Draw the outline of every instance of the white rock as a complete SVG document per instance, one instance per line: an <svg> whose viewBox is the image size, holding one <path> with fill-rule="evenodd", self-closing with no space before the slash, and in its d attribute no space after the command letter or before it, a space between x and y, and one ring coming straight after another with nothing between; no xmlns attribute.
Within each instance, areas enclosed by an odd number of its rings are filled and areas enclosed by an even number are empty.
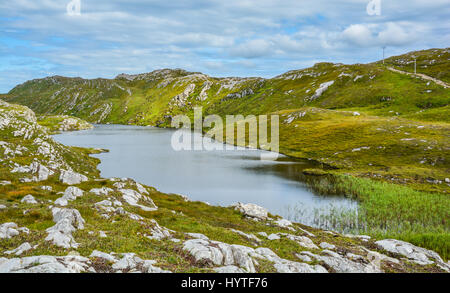
<svg viewBox="0 0 450 293"><path fill-rule="evenodd" d="M3 261L0 260L0 273L77 273L86 272L88 269L90 264L89 259L78 256L64 256L60 257L48 256L34 256L30 257L7 259Z"/></svg>
<svg viewBox="0 0 450 293"><path fill-rule="evenodd" d="M292 231L296 230L292 227L293 223L292 222L286 219L280 219L274 222L277 226L278 226L282 228L285 228L290 230Z"/></svg>
<svg viewBox="0 0 450 293"><path fill-rule="evenodd" d="M283 236L289 239L289 240L297 242L299 245L309 249L318 249L320 248L316 245L314 243L312 240L305 236L300 236L284 233L278 233L278 235Z"/></svg>
<svg viewBox="0 0 450 293"><path fill-rule="evenodd" d="M319 244L320 247L324 249L335 249L336 247L335 245L327 243L328 242L323 242Z"/></svg>
<svg viewBox="0 0 450 293"><path fill-rule="evenodd" d="M20 232L23 232L27 234L29 233L29 230L26 228L19 228L17 224L12 222L8 222L1 225L0 226L0 239L9 239L20 234Z"/></svg>
<svg viewBox="0 0 450 293"><path fill-rule="evenodd" d="M275 234L270 234L267 238L270 240L279 240L281 237L279 235Z"/></svg>
<svg viewBox="0 0 450 293"><path fill-rule="evenodd" d="M145 211L153 211L157 210L157 208L153 201L150 198L139 193L134 190L130 189L121 189L119 190L122 194L123 199L129 204L140 208ZM138 202L142 201L149 205L150 206L145 206L138 203Z"/></svg>
<svg viewBox="0 0 450 293"><path fill-rule="evenodd" d="M100 251L94 250L89 257L92 258L101 258L114 263L118 261L118 259L112 255L110 254L105 253Z"/></svg>
<svg viewBox="0 0 450 293"><path fill-rule="evenodd" d="M4 205L0 204L0 210L6 209L8 208Z"/></svg>
<svg viewBox="0 0 450 293"><path fill-rule="evenodd" d="M84 175L72 171L62 170L61 169L61 173L59 179L62 183L70 185L74 185L79 184L82 182L88 181L88 178Z"/></svg>
<svg viewBox="0 0 450 293"><path fill-rule="evenodd" d="M154 225L151 229L151 236L147 236L147 238L154 240L161 240L167 238L172 238L171 232L175 232L159 225L156 221L152 219L151 221Z"/></svg>
<svg viewBox="0 0 450 293"><path fill-rule="evenodd" d="M210 239L206 236L200 233L186 233L187 235L196 239L199 239L208 240Z"/></svg>
<svg viewBox="0 0 450 293"><path fill-rule="evenodd" d="M100 196L101 195L105 195L105 196L109 194L109 193L115 191L112 189L107 187L103 187L101 188L95 188L90 190L90 191L88 192L93 193Z"/></svg>
<svg viewBox="0 0 450 293"><path fill-rule="evenodd" d="M442 259L436 252L422 248L406 242L398 240L392 239L386 239L375 242L380 248L390 252L402 255L415 262L422 265L432 264L435 262L440 265L449 270L450 268Z"/></svg>
<svg viewBox="0 0 450 293"><path fill-rule="evenodd" d="M332 268L335 272L342 273L379 273L383 272L378 266L372 263L364 264L365 263L356 262L341 256L334 252L327 250L323 250L323 255L317 255L310 252L306 251L301 252L300 254L309 256L323 262L328 266Z"/></svg>
<svg viewBox="0 0 450 293"><path fill-rule="evenodd" d="M67 206L68 202L71 201L76 200L76 198L83 196L84 193L85 192L77 187L69 186L65 191L63 196L62 197L57 199L54 203L61 206Z"/></svg>
<svg viewBox="0 0 450 293"><path fill-rule="evenodd" d="M11 254L20 255L32 249L32 246L27 242L24 243L20 245L20 246L13 250L7 251L5 251L5 254Z"/></svg>
<svg viewBox="0 0 450 293"><path fill-rule="evenodd" d="M250 217L259 219L263 220L267 219L268 215L268 211L264 208L254 204L248 203L249 204L238 203L233 206L233 207L245 215Z"/></svg>
<svg viewBox="0 0 450 293"><path fill-rule="evenodd" d="M57 246L65 248L78 248L79 244L75 242L72 233L78 229L84 229L84 221L77 209L67 209L53 208L52 210L53 216L53 220L57 224L47 229L48 235L45 239L47 241L51 241Z"/></svg>
<svg viewBox="0 0 450 293"><path fill-rule="evenodd" d="M38 204L38 203L35 198L31 195L26 195L26 196L22 198L21 202L23 203L34 204Z"/></svg>
<svg viewBox="0 0 450 293"><path fill-rule="evenodd" d="M197 262L205 262L222 267L216 269L222 272L229 270L234 270L236 269L229 266L234 266L239 268L248 273L252 273L256 272L255 266L258 264L258 259L264 259L273 262L278 272L326 272L326 269L320 266L311 266L307 264L299 263L279 258L274 252L267 248L259 248L255 249L240 245L232 245L220 242L201 239L192 239L184 242L183 249L190 253Z"/></svg>

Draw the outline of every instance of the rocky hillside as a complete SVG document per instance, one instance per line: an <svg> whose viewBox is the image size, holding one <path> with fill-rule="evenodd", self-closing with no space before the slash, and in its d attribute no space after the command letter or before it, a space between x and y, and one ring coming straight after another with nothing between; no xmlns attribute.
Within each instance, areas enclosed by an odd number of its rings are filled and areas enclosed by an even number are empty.
<svg viewBox="0 0 450 293"><path fill-rule="evenodd" d="M38 123L43 126L47 127L52 133L56 133L64 131L75 131L91 129L93 128L93 125L79 118L65 115L56 115L54 116L42 116L38 117Z"/></svg>
<svg viewBox="0 0 450 293"><path fill-rule="evenodd" d="M38 124L34 113L26 107L0 102L0 181L0 272L140 272L149 273L172 272L422 272L450 272L450 265L434 252L404 242L391 239L379 240L365 236L345 235L304 226L270 214L264 208L249 204L237 204L228 208L210 206L206 203L189 201L186 197L161 193L151 187L145 186L126 178L100 178L96 168L97 160L87 156L97 150L67 147L56 142L48 135L49 129Z"/></svg>
<svg viewBox="0 0 450 293"><path fill-rule="evenodd" d="M183 113L192 116L193 106L203 106L204 114L234 115L241 114L282 114L280 129L280 152L290 156L312 159L331 166L340 173L406 184L422 190L448 193L449 155L450 89L435 82L418 76L411 76L402 71L411 71L411 55L419 55L419 71L446 80L450 70L448 49L433 49L389 58L386 67L379 63L350 65L323 63L301 70L294 70L270 79L258 78L215 78L204 74L166 69L138 75L119 74L115 79L99 79L89 80L56 76L29 81L14 88L4 98L8 101L28 106L39 114L52 115L72 115L94 123L111 123L145 125L170 126L171 119L174 115Z"/></svg>

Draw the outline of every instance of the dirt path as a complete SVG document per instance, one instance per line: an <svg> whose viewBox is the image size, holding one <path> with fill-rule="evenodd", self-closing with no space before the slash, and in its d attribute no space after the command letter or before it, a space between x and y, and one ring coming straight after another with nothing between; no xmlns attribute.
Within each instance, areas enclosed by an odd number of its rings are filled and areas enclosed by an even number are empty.
<svg viewBox="0 0 450 293"><path fill-rule="evenodd" d="M392 67L387 67L388 69L389 70L397 73L404 74L421 78L425 80L428 80L433 82L445 88L449 88L450 86L450 85L443 81L434 78L424 74L416 73L416 74L400 70L396 69Z"/></svg>

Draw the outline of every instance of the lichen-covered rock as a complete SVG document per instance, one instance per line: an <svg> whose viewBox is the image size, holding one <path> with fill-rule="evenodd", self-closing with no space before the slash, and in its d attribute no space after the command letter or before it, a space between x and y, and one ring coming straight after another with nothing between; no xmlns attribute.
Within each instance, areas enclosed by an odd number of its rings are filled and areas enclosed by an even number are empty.
<svg viewBox="0 0 450 293"><path fill-rule="evenodd" d="M47 241L51 241L55 245L66 249L71 248L78 248L79 244L73 239L72 233L78 229L84 229L84 221L77 209L53 208L52 210L53 216L53 220L57 223L53 226L47 229L48 235L45 239Z"/></svg>
<svg viewBox="0 0 450 293"><path fill-rule="evenodd" d="M58 257L52 256L34 256L30 257L8 259L4 258L0 258L0 273L79 273L88 271L90 263L89 259L79 256L62 256Z"/></svg>
<svg viewBox="0 0 450 293"><path fill-rule="evenodd" d="M9 239L20 234L20 232L26 233L27 234L30 232L29 229L24 227L20 228L17 224L12 222L8 222L0 225L0 239Z"/></svg>
<svg viewBox="0 0 450 293"><path fill-rule="evenodd" d="M8 251L3 252L6 254L14 254L18 256L32 249L33 247L27 242L25 242L15 249Z"/></svg>
<svg viewBox="0 0 450 293"><path fill-rule="evenodd" d="M150 229L151 235L146 237L153 240L161 240L167 238L172 238L172 233L174 233L175 232L159 225L156 221L152 219L151 222L155 225Z"/></svg>
<svg viewBox="0 0 450 293"><path fill-rule="evenodd" d="M258 219L263 220L267 219L268 215L268 211L264 208L254 204L248 203L249 204L238 203L233 206L236 210L237 210L244 214L244 215L249 217Z"/></svg>
<svg viewBox="0 0 450 293"><path fill-rule="evenodd" d="M327 250L323 250L322 254L320 255L315 254L308 251L304 251L299 254L305 255L317 260L321 261L338 273L379 273L383 272L377 264L370 262L365 263L363 262L354 261L346 257L342 256L335 252Z"/></svg>
<svg viewBox="0 0 450 293"><path fill-rule="evenodd" d="M123 199L130 205L138 207L145 211L153 211L157 210L157 208L153 201L152 201L150 197L143 195L136 191L131 189L119 189L119 190L122 194ZM148 205L146 206L138 203L141 201Z"/></svg>
<svg viewBox="0 0 450 293"><path fill-rule="evenodd" d="M260 248L254 249L246 246L238 245L232 245L221 242L202 239L192 239L184 242L183 249L189 252L197 262L206 262L214 265L223 267L236 266L248 273L252 273L256 272L255 266L258 264L258 259L262 259L270 261L274 263L274 267L280 272L288 273L295 272L327 272L326 269L318 265L314 266L307 264L294 262L279 258L274 252L267 248Z"/></svg>
<svg viewBox="0 0 450 293"><path fill-rule="evenodd" d="M398 240L392 239L386 239L375 242L380 248L390 252L404 256L413 261L419 264L424 265L436 263L438 265L443 269L450 272L450 266L442 260L442 259L436 252L413 245L413 244Z"/></svg>
<svg viewBox="0 0 450 293"><path fill-rule="evenodd" d="M99 188L94 188L89 191L91 193L93 193L100 196L100 195L104 195L105 196L109 194L109 193L114 191L113 189L106 187L103 187Z"/></svg>
<svg viewBox="0 0 450 293"><path fill-rule="evenodd" d="M67 206L69 201L77 200L75 199L84 195L84 191L77 187L71 186L65 190L64 195L60 198L59 198L53 202L57 205L63 206Z"/></svg>
<svg viewBox="0 0 450 293"><path fill-rule="evenodd" d="M84 175L71 171L65 170L61 170L60 176L59 179L62 183L70 185L76 185L81 183L82 182L88 181L88 178Z"/></svg>
<svg viewBox="0 0 450 293"><path fill-rule="evenodd" d="M35 198L31 195L26 195L26 196L22 198L21 202L23 203L32 204L38 204L38 203Z"/></svg>

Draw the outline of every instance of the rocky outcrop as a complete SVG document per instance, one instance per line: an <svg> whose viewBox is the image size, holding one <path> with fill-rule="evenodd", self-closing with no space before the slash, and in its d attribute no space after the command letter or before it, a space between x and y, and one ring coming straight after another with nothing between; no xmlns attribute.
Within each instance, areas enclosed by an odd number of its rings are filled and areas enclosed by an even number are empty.
<svg viewBox="0 0 450 293"><path fill-rule="evenodd" d="M252 273L256 272L256 266L258 266L258 260L266 260L272 262L277 272L284 273L304 273L308 272L321 273L327 273L326 269L319 265L311 265L304 263L295 262L280 258L274 252L267 248L258 248L254 249L246 246L238 245L232 245L221 242L203 239L194 239L184 242L183 249L190 253L197 262L206 262L219 267L218 271L234 271Z"/></svg>
<svg viewBox="0 0 450 293"><path fill-rule="evenodd" d="M52 210L53 216L53 220L57 224L47 229L48 235L45 239L47 241L51 241L55 245L66 249L71 248L78 248L79 244L75 240L71 233L79 229L84 229L84 221L77 209L53 208Z"/></svg>
<svg viewBox="0 0 450 293"><path fill-rule="evenodd" d="M9 239L20 234L20 232L26 233L27 234L30 232L28 228L24 227L19 227L16 223L10 222L9 223L5 223L0 225L0 239Z"/></svg>
<svg viewBox="0 0 450 293"><path fill-rule="evenodd" d="M138 207L145 211L153 211L157 210L157 208L153 201L152 201L150 197L143 195L136 191L132 189L118 189L120 190L118 191L122 193L122 198L130 205ZM142 202L146 204L146 205L139 204L138 202Z"/></svg>
<svg viewBox="0 0 450 293"><path fill-rule="evenodd" d="M440 256L436 252L419 247L403 241L392 239L385 239L374 243L380 247L380 248L392 253L396 254L401 255L412 261L421 265L427 265L435 263L443 269L450 272L450 265L444 262Z"/></svg>
<svg viewBox="0 0 450 293"><path fill-rule="evenodd" d="M88 178L84 175L71 171L65 170L61 170L60 176L59 179L62 183L70 185L76 185L81 183L82 182L88 181Z"/></svg>
<svg viewBox="0 0 450 293"><path fill-rule="evenodd" d="M69 201L71 201L75 200L79 197L83 196L84 192L84 191L76 187L70 186L65 190L64 195L60 198L56 199L54 203L57 205L63 206L67 206Z"/></svg>

